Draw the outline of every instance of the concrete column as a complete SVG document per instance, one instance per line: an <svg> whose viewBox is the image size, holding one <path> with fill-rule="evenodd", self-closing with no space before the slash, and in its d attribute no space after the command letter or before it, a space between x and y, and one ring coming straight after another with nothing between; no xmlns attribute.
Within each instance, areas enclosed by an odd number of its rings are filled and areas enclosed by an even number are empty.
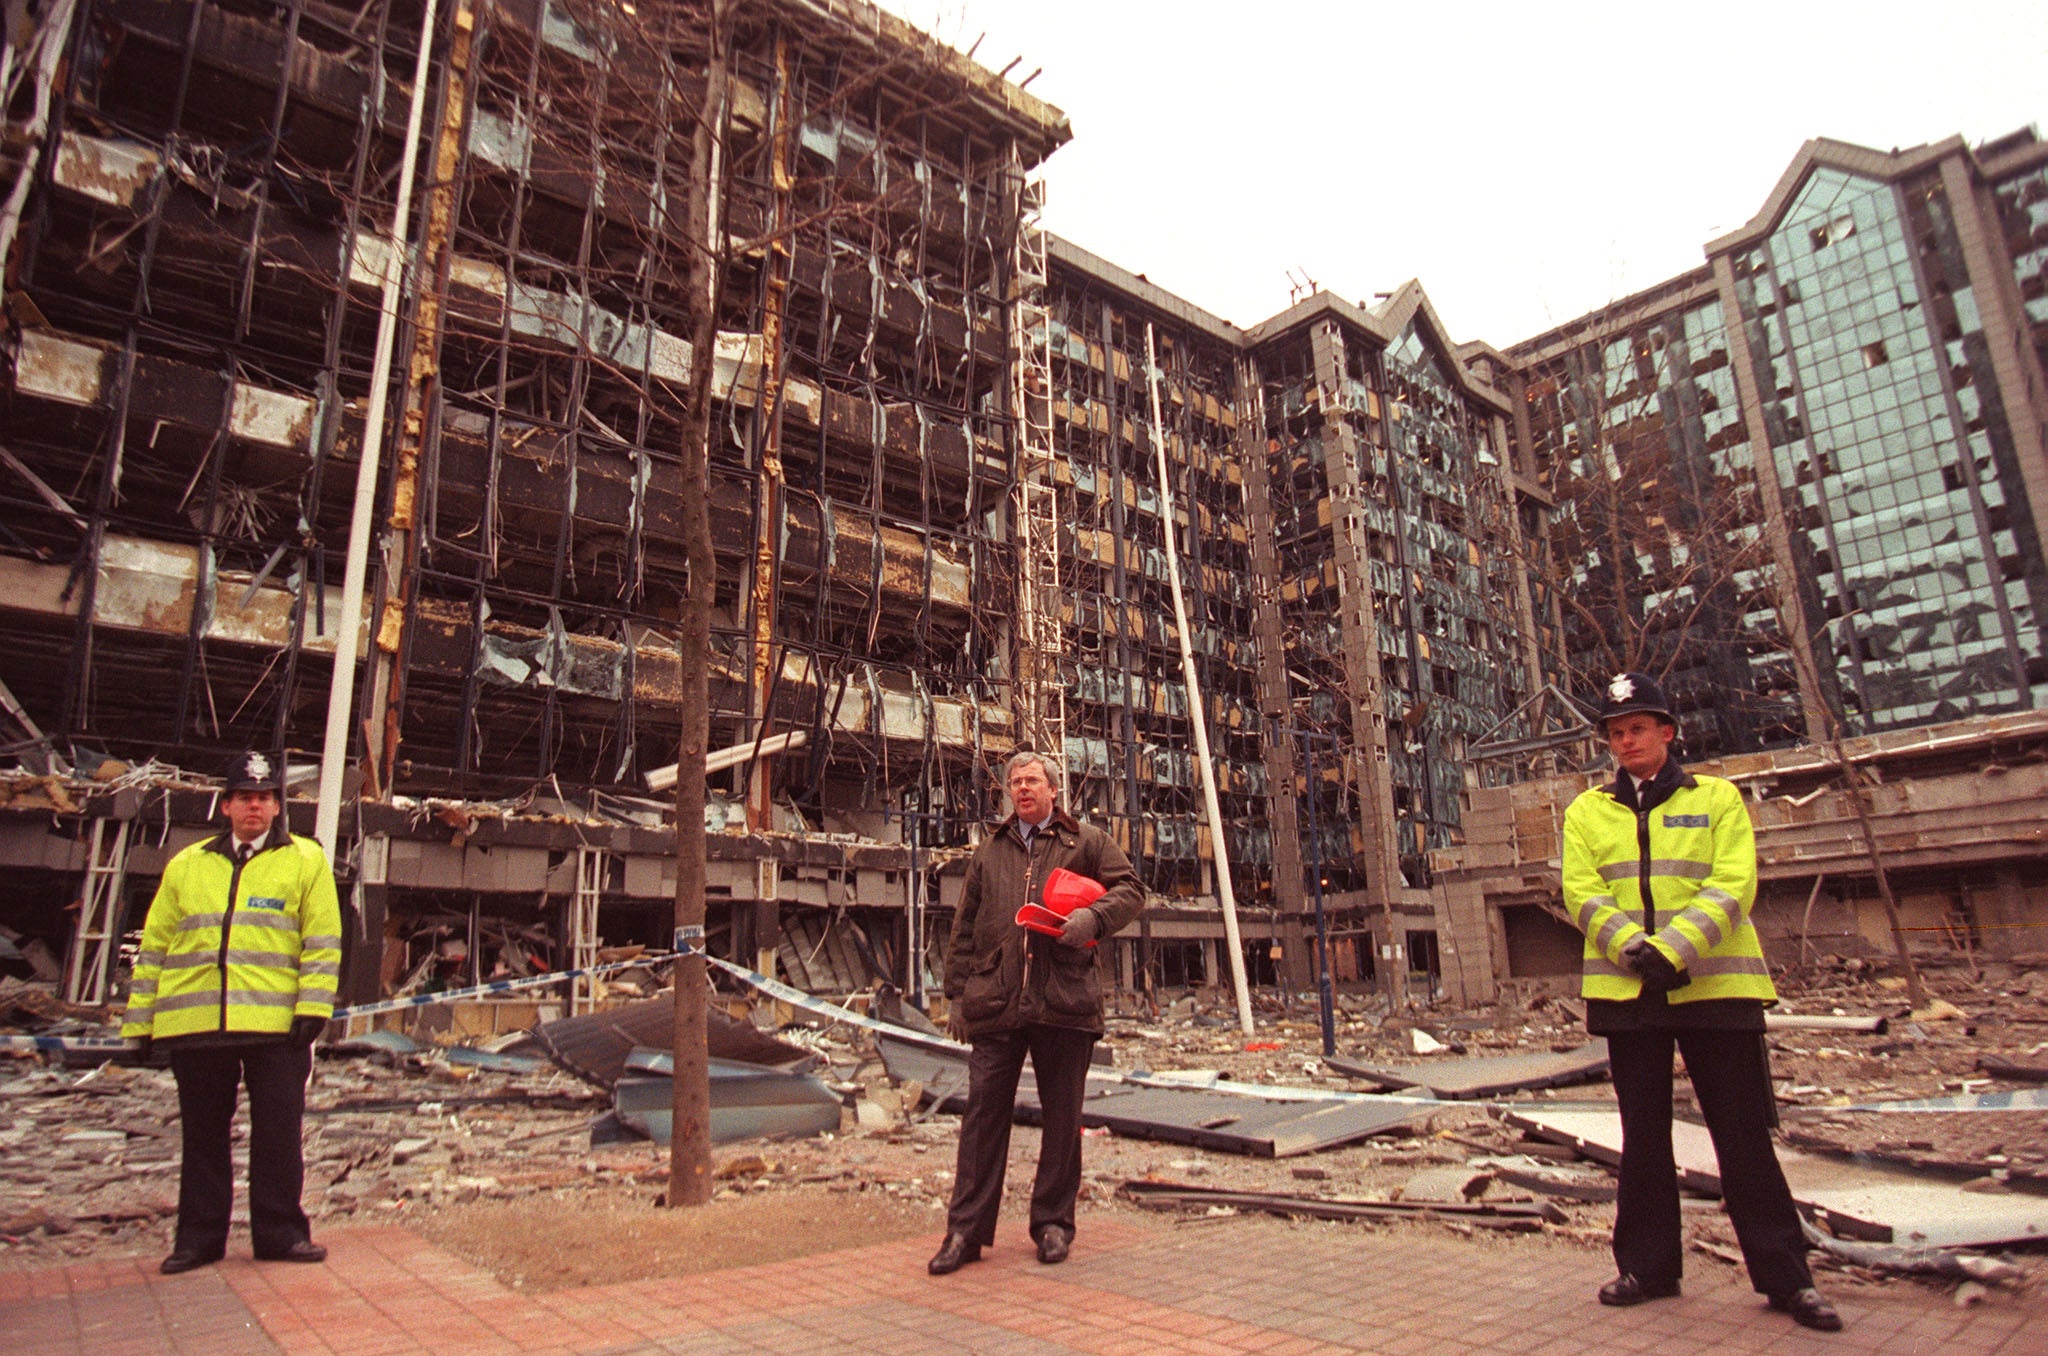
<svg viewBox="0 0 2048 1356"><path fill-rule="evenodd" d="M337 999L343 1006L365 1003L381 998L379 981L389 900L388 869L390 839L384 834L364 836L359 845L359 874L355 882L339 887L343 906L344 947L343 968Z"/></svg>
<svg viewBox="0 0 2048 1356"><path fill-rule="evenodd" d="M1292 717L1283 633L1278 604L1279 573L1270 485L1270 461L1259 372L1254 359L1239 362L1236 406L1239 420L1235 449L1244 472L1254 593L1253 625L1257 648L1257 686L1260 709L1268 724L1262 743L1272 855L1272 894L1285 953L1283 963L1286 982L1297 990L1315 982L1304 940L1307 903L1296 789L1298 766L1291 729Z"/></svg>
<svg viewBox="0 0 2048 1356"><path fill-rule="evenodd" d="M1387 721L1377 630L1377 619L1362 504L1365 489L1358 471L1362 454L1359 439L1338 405L1346 378L1346 337L1334 319L1323 319L1310 329L1315 375L1322 395L1322 451L1331 509L1331 547L1338 571L1339 620L1348 690L1361 826L1368 865L1368 895L1377 908L1390 912L1403 889L1395 827ZM1405 986L1402 968L1382 972L1380 985L1400 1002Z"/></svg>

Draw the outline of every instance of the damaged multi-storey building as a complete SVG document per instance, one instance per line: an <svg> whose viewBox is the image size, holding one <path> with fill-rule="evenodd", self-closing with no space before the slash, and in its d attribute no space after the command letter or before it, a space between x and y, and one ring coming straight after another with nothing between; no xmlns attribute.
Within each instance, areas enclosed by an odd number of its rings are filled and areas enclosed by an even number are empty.
<svg viewBox="0 0 2048 1356"><path fill-rule="evenodd" d="M677 760L682 533L687 244L676 229L706 84L706 18L688 6L278 6L118 0L51 13L32 93L48 124L17 180L23 209L12 252L7 685L25 713L66 748L203 769L236 745L318 753L342 607L343 557L366 444L384 440L347 816L338 829L380 965L354 968L352 988L394 984L426 964L462 977L588 961L599 939L665 941L673 840L645 778ZM720 942L750 959L780 942L798 975L833 964L899 975L919 948L926 878L991 806L987 760L1015 747L1015 299L1022 290L1031 169L1068 136L1057 111L866 5L746 6L733 37L709 498L717 558L710 670L713 746L750 755L715 781L711 821ZM112 798L115 844L93 840L126 897L204 818L152 782ZM377 333L388 297L398 332L383 370ZM421 192L394 229L400 189L416 161ZM61 909L74 887L49 880L40 905ZM103 932L133 899L93 907ZM776 902L813 906L783 927Z"/></svg>
<svg viewBox="0 0 2048 1356"><path fill-rule="evenodd" d="M691 261L678 223L711 61L706 8L530 0L332 8L312 0L62 0L42 8L7 66L5 437L0 437L0 676L16 761L0 842L13 879L0 922L67 958L71 993L96 999L165 859L202 832L214 798L202 775L242 746L285 752L301 787L341 797L331 845L360 917L350 996L589 964L603 945L667 945L675 891L672 779L686 666L710 675L709 947L821 991L931 984L962 859L1001 810L1000 761L1025 746L1058 754L1067 801L1126 847L1153 897L1142 923L1107 949L1126 990L1216 982L1228 971L1222 900L1234 893L1251 979L1304 986L1325 956L1335 977L1421 997L1484 949L1454 889L1473 804L1560 757L1551 692L1579 684L1604 601L1579 570L1602 518L1576 485L1630 459L1668 457L1696 505L1727 475L1755 488L1683 549L1737 566L1684 646L1652 615L1642 656L1701 665L1738 703L1683 681L1690 706L1726 714L1708 749L1749 750L1809 734L1809 699L1876 728L2037 703L2041 557L2026 504L2043 502L2039 348L2013 344L2040 303L2043 158L2031 140L1975 155L1950 142L1878 171L1913 231L1951 232L1918 324L1966 356L1917 381L1977 449L1953 466L1982 550L1929 563L1927 579L2000 578L1940 671L1980 696L1944 706L1880 679L1874 633L1829 630L1827 589L1774 498L1811 483L1816 512L1843 463L1792 449L1833 410L1791 345L1781 244L1843 220L1879 238L1811 150L1746 235L1712 247L1710 268L1511 351L1453 343L1417 283L1360 306L1322 292L1245 331L1039 229L1040 166L1071 134L1060 111L860 0L740 3L726 100L709 485L716 597L708 652L680 650ZM350 535L361 501L373 520L361 623L347 636ZM324 766L337 652L364 656L339 726L347 767ZM1922 349L1889 331L1855 348L1887 379ZM1196 724L1209 740L1221 834L1207 824ZM1928 208L1923 180L1973 204L1967 217ZM1792 636L1815 657L1811 682L1793 670ZM2003 267L1997 300L1965 283ZM1873 587L1839 542L1828 558Z"/></svg>

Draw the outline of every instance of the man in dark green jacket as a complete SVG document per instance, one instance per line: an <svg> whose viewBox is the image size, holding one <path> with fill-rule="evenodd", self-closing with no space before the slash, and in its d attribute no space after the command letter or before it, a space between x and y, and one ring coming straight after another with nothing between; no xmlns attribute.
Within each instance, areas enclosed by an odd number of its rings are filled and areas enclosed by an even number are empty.
<svg viewBox="0 0 2048 1356"><path fill-rule="evenodd" d="M1041 1263L1065 1261L1075 1232L1075 1206L1081 1175L1080 1116L1092 1047L1103 1031L1102 972L1093 943L1129 925L1143 908L1143 890L1124 852L1100 830L1080 823L1056 807L1052 767L1044 755L1020 752L1007 762L1006 781L1014 812L970 861L950 938L945 985L953 1037L971 1042L969 1101L961 1126L956 1177L946 1237L927 1269L936 1276L952 1272L992 1244L1002 1193L1017 1082L1027 1053L1031 1059L1042 1115L1042 1139L1028 1221ZM1047 876L1060 867L1103 885L1103 895L1070 914L1057 938L1021 927L1015 917L1023 903L1042 904Z"/></svg>

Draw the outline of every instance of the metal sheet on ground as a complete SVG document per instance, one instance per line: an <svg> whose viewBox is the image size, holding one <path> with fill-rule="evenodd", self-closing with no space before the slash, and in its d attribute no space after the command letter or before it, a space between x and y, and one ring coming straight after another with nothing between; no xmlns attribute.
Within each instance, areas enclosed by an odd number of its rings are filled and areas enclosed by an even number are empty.
<svg viewBox="0 0 2048 1356"><path fill-rule="evenodd" d="M1132 1088L1111 1090L1089 1098L1082 1115L1084 1126L1106 1126L1119 1134L1263 1157L1286 1157L1342 1146L1409 1123L1427 1110L1412 1103L1380 1104L1368 1101L1324 1102L1278 1102L1204 1090Z"/></svg>
<svg viewBox="0 0 2048 1356"><path fill-rule="evenodd" d="M1841 1109L1847 1111L1898 1112L1966 1112L2048 1110L2048 1088L2023 1089L1909 1100L1863 1103Z"/></svg>
<svg viewBox="0 0 2048 1356"><path fill-rule="evenodd" d="M923 1086L937 1110L957 1115L965 1110L969 1080L966 1058L943 1051L922 1047L879 1033L875 1040L889 1076L898 1083L917 1081ZM1040 1114L1035 1079L1028 1061L1020 1076L1016 1097L1017 1117L1035 1125ZM1108 1069L1090 1069L1087 1096L1092 1099L1122 1085L1121 1077Z"/></svg>
<svg viewBox="0 0 2048 1356"><path fill-rule="evenodd" d="M1286 1157L1347 1144L1408 1123L1428 1109L1411 1101L1382 1103L1365 1098L1336 1101L1280 1101L1219 1091L1131 1086L1113 1074L1091 1072L1082 1118L1084 1126L1109 1128L1122 1135L1263 1157ZM957 1113L966 1107L966 1061L880 1036L877 1041L890 1076L900 1082L915 1079L928 1088L941 1109ZM1028 1067L1020 1077L1015 1110L1017 1119L1036 1124L1040 1115L1035 1084Z"/></svg>
<svg viewBox="0 0 2048 1356"><path fill-rule="evenodd" d="M1609 1068L1606 1040L1598 1039L1569 1051L1466 1058L1402 1065L1375 1065L1338 1056L1326 1057L1325 1064L1345 1075L1386 1088L1426 1088L1440 1099L1455 1100L1486 1098L1519 1090L1561 1086L1604 1078Z"/></svg>
<svg viewBox="0 0 2048 1356"><path fill-rule="evenodd" d="M714 1144L764 1136L806 1136L838 1130L841 1122L839 1096L814 1076L713 1058L709 1059L710 1137ZM635 1050L614 1089L615 1109L621 1122L658 1143L668 1143L672 1129L674 1091L670 1053Z"/></svg>
<svg viewBox="0 0 2048 1356"><path fill-rule="evenodd" d="M1839 1236L1866 1241L1926 1247L1980 1247L2048 1238L2048 1201L2029 1195L1965 1191L1955 1185L1778 1148L1778 1158L1796 1201ZM1616 1166L1620 1162L1621 1124L1616 1109L1586 1107L1507 1112L1505 1120L1514 1127L1575 1146L1584 1156ZM1673 1147L1682 1186L1705 1193L1719 1195L1718 1165L1709 1134L1703 1125L1674 1121Z"/></svg>

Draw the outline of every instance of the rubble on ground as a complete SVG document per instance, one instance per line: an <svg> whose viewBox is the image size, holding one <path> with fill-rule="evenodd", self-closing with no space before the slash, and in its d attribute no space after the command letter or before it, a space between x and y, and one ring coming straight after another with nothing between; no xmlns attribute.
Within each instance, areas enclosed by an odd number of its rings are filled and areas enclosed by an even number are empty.
<svg viewBox="0 0 2048 1356"><path fill-rule="evenodd" d="M306 1120L307 1206L317 1228L353 1219L401 1220L472 1202L625 1190L652 1204L667 1182L667 1149L637 1142L591 1147L590 1128L611 1106L606 1091L553 1066L501 1069L444 1035L343 1051L322 1047ZM1862 1156L1995 1191L2041 1191L2048 1212L2048 1118L2037 1112L1884 1112L1849 1108L2023 1084L1985 1071L2048 1063L2048 972L2030 964L1926 965L1931 1010L1909 1014L1902 984L1882 964L1855 960L1780 978L1786 1013L1890 1017L1885 1033L1788 1030L1770 1036L1786 1141L1806 1151ZM38 1055L0 1062L0 1266L33 1266L70 1257L151 1252L167 1243L178 1183L175 1091L169 1070L108 1064L66 1069ZM1526 1138L1477 1102L1445 1102L1398 1131L1301 1159L1256 1159L1087 1131L1086 1208L1130 1209L1128 1182L1185 1183L1223 1192L1394 1203L1453 1198L1478 1205L1541 1202L1546 1231L1604 1248L1612 1218L1612 1173L1573 1159L1571 1149ZM755 1024L816 1055L816 1074L845 1099L839 1132L815 1138L734 1143L718 1149L715 1191L723 1196L805 1190L870 1193L937 1212L949 1194L957 1120L935 1112L917 1085L892 1086L867 1031L812 1021L765 1000L751 1006ZM1314 996L1282 1005L1261 994L1253 1039L1239 1030L1228 994L1205 992L1112 1016L1106 1041L1119 1071L1208 1071L1232 1082L1368 1091L1325 1065ZM1378 993L1340 993L1334 1002L1336 1048L1349 1058L1388 1063L1569 1051L1585 1042L1582 1004L1553 990L1466 1011L1392 1005ZM87 1030L86 1013L54 1003L45 985L0 980L0 1020L10 1031ZM1715 1202L1687 1200L1691 1250L1703 1257L1737 1260L1732 1230ZM1605 1081L1516 1094L1535 1104L1612 1101ZM1815 1259L1847 1279L1888 1276L1880 1258L1844 1253ZM1428 1223L1386 1223L1403 1209L1352 1212L1378 1222L1315 1227L1461 1227L1446 1211L1417 1211ZM1017 1131L1011 1189L1027 1192L1036 1132ZM2048 1274L2048 1257L2022 1253L2014 1263L2031 1280ZM1688 1086L1679 1082L1680 1115L1692 1112ZM1419 1056L1418 1031L1442 1051ZM744 1014L745 995L726 996Z"/></svg>

